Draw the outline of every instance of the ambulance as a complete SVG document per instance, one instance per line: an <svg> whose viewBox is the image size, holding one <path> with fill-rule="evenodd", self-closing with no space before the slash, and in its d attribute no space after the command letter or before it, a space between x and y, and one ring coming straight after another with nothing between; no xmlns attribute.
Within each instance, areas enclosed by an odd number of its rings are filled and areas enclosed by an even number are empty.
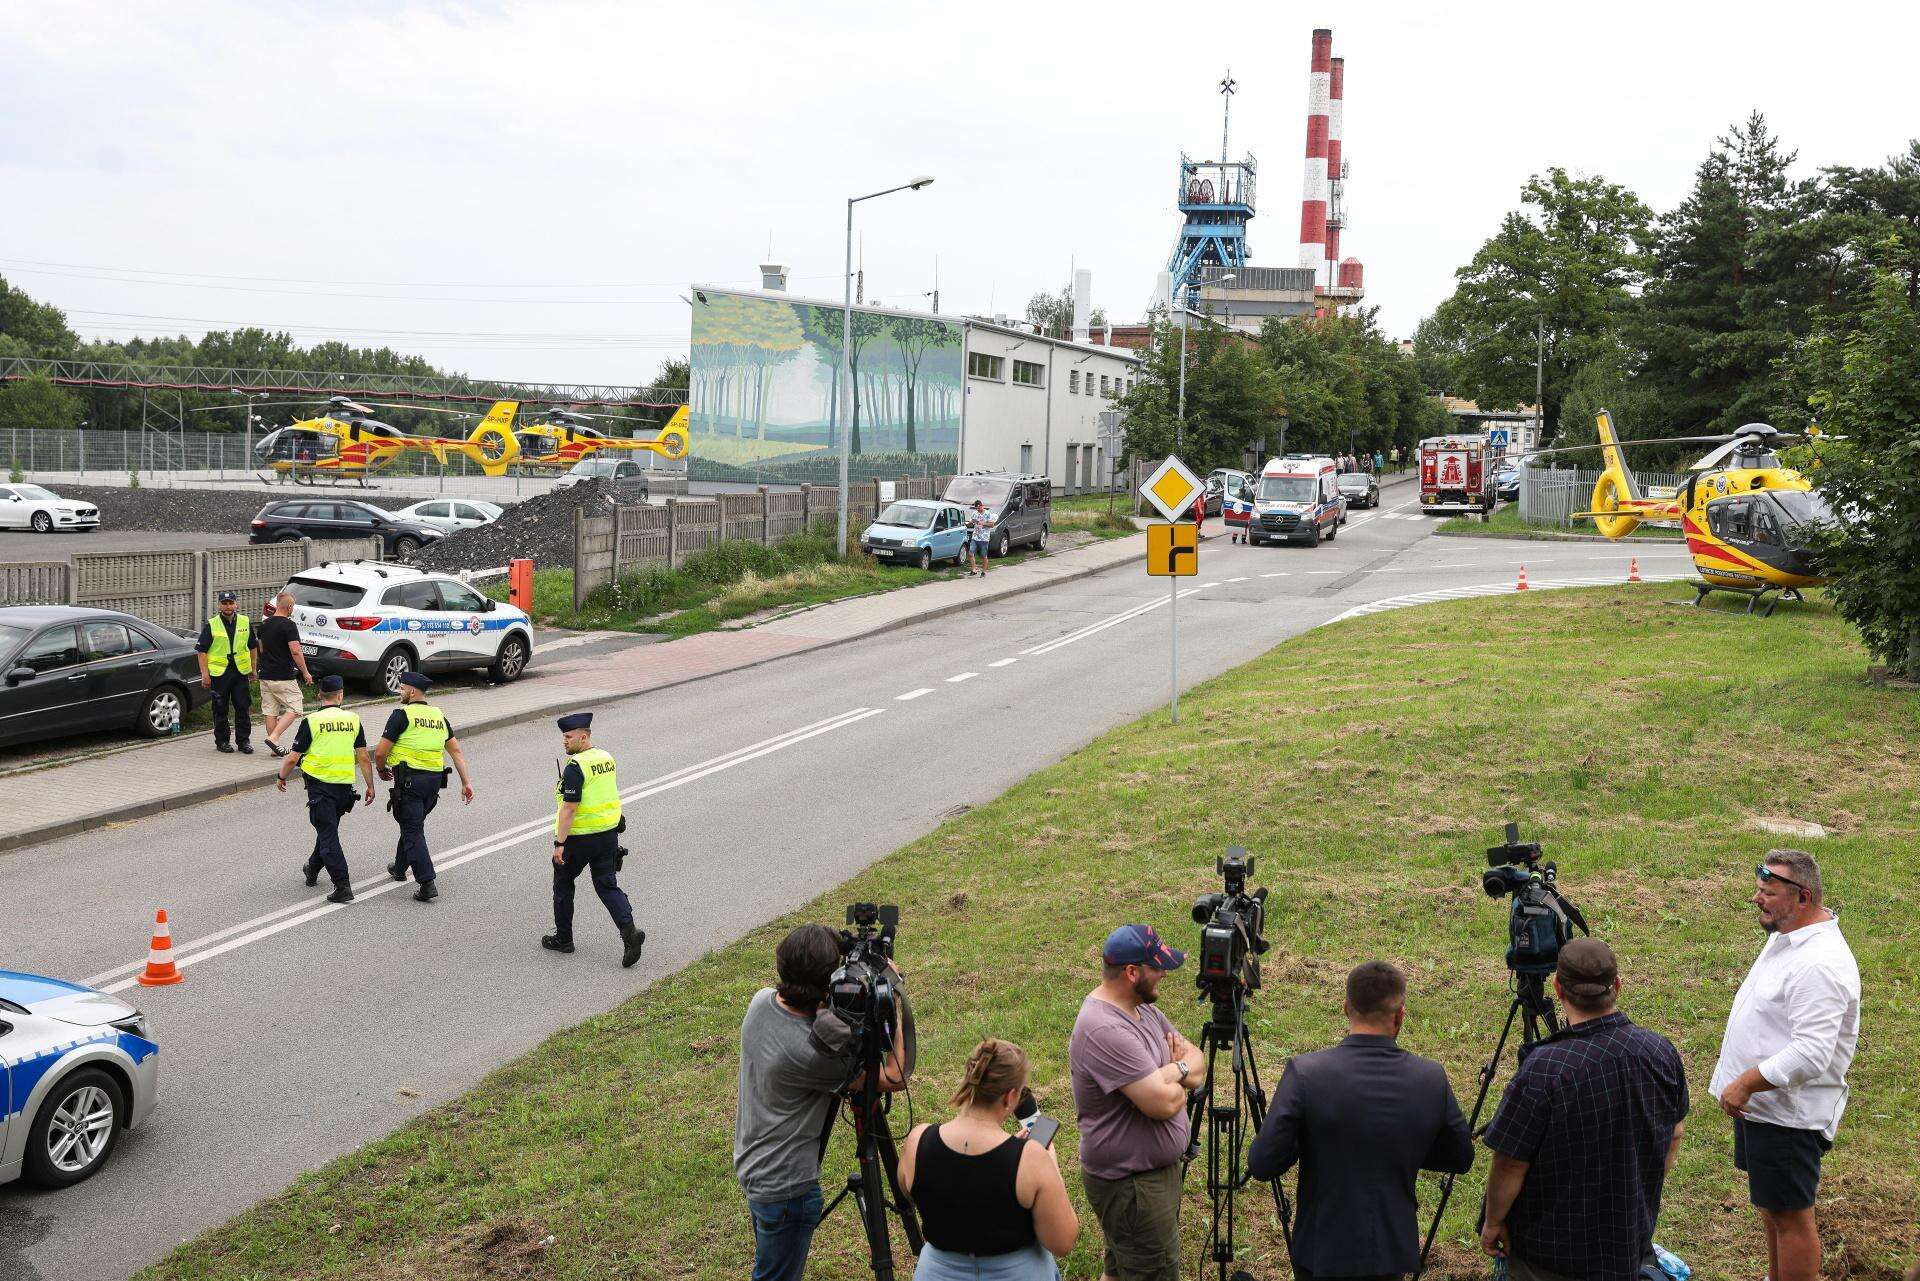
<svg viewBox="0 0 1920 1281"><path fill-rule="evenodd" d="M1316 547L1323 539L1331 541L1346 518L1346 503L1338 488L1336 463L1328 456L1290 455L1268 461L1255 483L1253 508L1247 525L1247 541L1256 546L1276 542L1300 542Z"/></svg>

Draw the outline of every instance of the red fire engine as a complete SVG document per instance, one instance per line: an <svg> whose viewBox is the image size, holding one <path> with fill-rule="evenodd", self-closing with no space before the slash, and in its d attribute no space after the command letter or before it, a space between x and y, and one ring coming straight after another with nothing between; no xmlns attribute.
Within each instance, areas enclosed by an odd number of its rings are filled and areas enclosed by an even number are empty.
<svg viewBox="0 0 1920 1281"><path fill-rule="evenodd" d="M1419 479L1422 510L1431 513L1491 512L1495 504L1494 481L1496 454L1490 450L1485 435L1426 438L1419 445Z"/></svg>

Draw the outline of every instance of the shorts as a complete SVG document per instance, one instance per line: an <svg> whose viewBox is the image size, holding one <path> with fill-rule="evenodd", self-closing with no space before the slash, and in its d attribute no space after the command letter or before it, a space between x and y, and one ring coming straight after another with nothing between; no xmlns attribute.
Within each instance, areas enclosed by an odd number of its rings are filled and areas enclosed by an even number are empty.
<svg viewBox="0 0 1920 1281"><path fill-rule="evenodd" d="M968 538L968 549L974 553L983 556L987 554L989 547L989 540L984 538Z"/></svg>
<svg viewBox="0 0 1920 1281"><path fill-rule="evenodd" d="M299 714L305 709L299 680L269 680L263 679L259 681L262 715L268 719L287 714Z"/></svg>
<svg viewBox="0 0 1920 1281"><path fill-rule="evenodd" d="M1821 1161L1831 1144L1821 1131L1789 1128L1737 1117L1734 1121L1734 1160L1736 1168L1748 1174L1751 1204L1764 1211L1791 1211L1809 1209L1815 1204Z"/></svg>
<svg viewBox="0 0 1920 1281"><path fill-rule="evenodd" d="M1183 1165L1178 1163L1118 1179L1104 1179L1082 1172L1083 1185L1105 1239L1103 1274L1119 1281L1180 1281L1178 1217L1183 1181Z"/></svg>

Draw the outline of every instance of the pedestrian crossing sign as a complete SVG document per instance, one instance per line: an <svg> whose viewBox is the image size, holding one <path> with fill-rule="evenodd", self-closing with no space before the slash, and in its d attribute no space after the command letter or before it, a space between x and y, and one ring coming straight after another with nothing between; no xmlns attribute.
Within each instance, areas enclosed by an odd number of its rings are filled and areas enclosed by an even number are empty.
<svg viewBox="0 0 1920 1281"><path fill-rule="evenodd" d="M1190 511L1195 499L1202 490L1202 482L1175 456L1169 456L1149 476L1139 489L1140 494L1154 506L1167 521L1175 521Z"/></svg>
<svg viewBox="0 0 1920 1281"><path fill-rule="evenodd" d="M1148 525L1147 573L1151 576L1192 576L1197 574L1198 526L1190 523L1153 523Z"/></svg>

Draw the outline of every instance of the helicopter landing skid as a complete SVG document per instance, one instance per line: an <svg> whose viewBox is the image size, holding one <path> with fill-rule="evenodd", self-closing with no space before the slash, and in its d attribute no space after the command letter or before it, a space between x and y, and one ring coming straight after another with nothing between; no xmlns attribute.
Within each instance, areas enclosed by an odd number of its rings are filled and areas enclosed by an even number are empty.
<svg viewBox="0 0 1920 1281"><path fill-rule="evenodd" d="M1785 588L1769 585L1746 587L1710 583L1697 579L1690 582L1697 593L1690 606L1698 608L1711 593L1722 592L1747 597L1746 613L1752 615L1758 607L1761 618L1769 618L1778 604L1784 599L1804 604L1804 598L1797 588Z"/></svg>

